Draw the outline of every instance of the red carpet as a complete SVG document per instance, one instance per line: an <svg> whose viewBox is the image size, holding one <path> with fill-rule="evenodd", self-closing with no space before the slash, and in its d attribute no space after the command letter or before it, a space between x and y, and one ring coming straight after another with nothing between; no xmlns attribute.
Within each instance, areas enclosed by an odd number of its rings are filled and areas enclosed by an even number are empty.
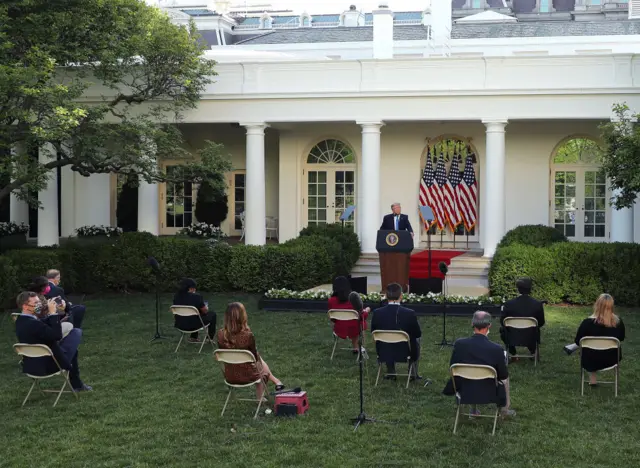
<svg viewBox="0 0 640 468"><path fill-rule="evenodd" d="M429 251L423 251L421 252L410 256L410 267L409 278L429 278ZM444 278L438 267L440 262L445 262L448 266L450 263L452 258L463 254L465 251L445 250L431 250L431 275L435 278Z"/></svg>

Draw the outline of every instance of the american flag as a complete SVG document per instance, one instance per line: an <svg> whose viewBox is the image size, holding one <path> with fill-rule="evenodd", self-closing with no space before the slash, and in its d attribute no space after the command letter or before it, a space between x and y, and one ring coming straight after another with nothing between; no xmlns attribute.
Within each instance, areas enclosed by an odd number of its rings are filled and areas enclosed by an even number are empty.
<svg viewBox="0 0 640 468"><path fill-rule="evenodd" d="M444 196L444 203L449 222L452 232L456 230L454 229L463 221L460 213L459 204L457 193L457 189L458 185L461 181L461 175L459 169L459 156L456 152L453 156L449 171L449 175L444 186L443 192Z"/></svg>
<svg viewBox="0 0 640 468"><path fill-rule="evenodd" d="M419 204L422 206L428 206L434 214L434 220L429 224L427 219L423 221L427 230L434 224L438 224L439 228L445 224L442 221L444 213L441 206L438 201L439 199L437 195L440 190L435 181L435 173L433 168L431 152L429 147L427 154L427 159L420 185L419 200Z"/></svg>
<svg viewBox="0 0 640 468"><path fill-rule="evenodd" d="M447 181L445 167L444 157L441 151L435 171L435 183L432 189L434 193L434 197L438 210L437 216L438 220L438 228L442 230L445 229L448 222L447 210L446 205L445 186Z"/></svg>
<svg viewBox="0 0 640 468"><path fill-rule="evenodd" d="M470 231L476 225L477 215L477 184L475 175L474 162L475 155L472 153L470 148L468 148L467 156L465 162L465 166L462 178L457 188L457 192L460 209L461 214L467 231Z"/></svg>

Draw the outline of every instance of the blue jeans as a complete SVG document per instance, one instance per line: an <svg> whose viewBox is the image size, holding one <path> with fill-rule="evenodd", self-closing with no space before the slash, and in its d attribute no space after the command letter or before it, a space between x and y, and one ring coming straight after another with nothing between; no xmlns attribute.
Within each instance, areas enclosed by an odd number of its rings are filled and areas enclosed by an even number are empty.
<svg viewBox="0 0 640 468"><path fill-rule="evenodd" d="M80 378L78 362L78 350L82 337L82 330L74 325L74 329L71 330L68 335L59 342L60 349L71 364L71 368L69 371L69 376L72 387L75 389L82 387L83 383Z"/></svg>

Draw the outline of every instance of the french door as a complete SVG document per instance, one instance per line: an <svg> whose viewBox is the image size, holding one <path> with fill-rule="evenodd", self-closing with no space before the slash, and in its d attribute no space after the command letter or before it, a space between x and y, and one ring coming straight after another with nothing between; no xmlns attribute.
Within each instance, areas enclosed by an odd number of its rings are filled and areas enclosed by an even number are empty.
<svg viewBox="0 0 640 468"><path fill-rule="evenodd" d="M196 192L194 184L190 182L185 181L183 182L168 182L164 184L161 193L160 214L161 230L161 234L170 235L176 234L185 227L190 226L195 220L195 210ZM164 168L168 175L178 166L166 164Z"/></svg>
<svg viewBox="0 0 640 468"><path fill-rule="evenodd" d="M306 170L307 191L303 201L307 225L315 225L335 223L339 223L341 215L347 207L355 204L356 187L355 182L355 169L335 168L322 167L321 170L311 169ZM345 228L354 230L355 220L355 213L352 213L345 223Z"/></svg>
<svg viewBox="0 0 640 468"><path fill-rule="evenodd" d="M609 230L608 189L604 172L597 168L564 168L553 170L551 210L552 225L571 240L586 242L591 241L606 241L609 237Z"/></svg>

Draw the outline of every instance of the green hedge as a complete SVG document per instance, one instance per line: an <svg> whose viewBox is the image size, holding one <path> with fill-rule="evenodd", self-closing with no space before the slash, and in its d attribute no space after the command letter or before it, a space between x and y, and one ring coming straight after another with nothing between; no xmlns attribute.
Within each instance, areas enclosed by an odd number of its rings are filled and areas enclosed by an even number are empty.
<svg viewBox="0 0 640 468"><path fill-rule="evenodd" d="M515 281L522 276L530 276L534 284L533 296L551 303L592 304L601 293L606 292L612 295L618 305L640 306L640 245L631 243L593 243L561 242L545 247L537 247L519 244L515 244L497 249L490 266L489 279L491 294L507 297L516 296Z"/></svg>
<svg viewBox="0 0 640 468"><path fill-rule="evenodd" d="M508 232L501 240L497 247L506 247L515 244L520 244L538 247L546 247L559 242L568 242L567 238L559 231L552 227L541 225L521 225Z"/></svg>
<svg viewBox="0 0 640 468"><path fill-rule="evenodd" d="M0 306L10 304L21 289L28 285L35 276L43 275L49 268L60 268L64 287L69 292L90 294L105 291L153 291L155 287L155 276L148 265L148 257L154 256L161 266L159 285L161 291L174 291L178 280L183 277L193 277L202 291L218 291L239 290L249 292L263 292L272 288L302 290L325 283L330 283L334 276L350 271L360 255L360 245L354 233L337 231L334 227L310 230L300 237L279 245L260 246L230 245L222 242L213 244L200 240L178 237L156 237L147 233L125 233L120 236L99 242L87 242L83 239L70 239L57 248L30 248L10 251L0 257Z"/></svg>

